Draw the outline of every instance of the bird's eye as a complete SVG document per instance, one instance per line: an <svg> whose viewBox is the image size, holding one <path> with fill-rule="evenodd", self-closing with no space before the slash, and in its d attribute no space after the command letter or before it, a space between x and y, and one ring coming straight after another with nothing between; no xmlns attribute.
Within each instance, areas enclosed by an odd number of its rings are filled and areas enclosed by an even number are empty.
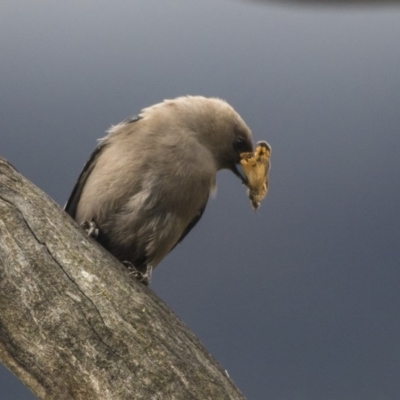
<svg viewBox="0 0 400 400"><path fill-rule="evenodd" d="M234 144L234 148L238 151L245 151L247 148L247 144L245 140L243 138L239 137L240 138L236 138Z"/></svg>

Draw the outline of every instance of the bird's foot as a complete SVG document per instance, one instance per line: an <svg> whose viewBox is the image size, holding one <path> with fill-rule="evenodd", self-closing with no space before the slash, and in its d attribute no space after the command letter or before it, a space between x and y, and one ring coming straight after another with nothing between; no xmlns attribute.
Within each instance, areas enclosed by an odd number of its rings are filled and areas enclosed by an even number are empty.
<svg viewBox="0 0 400 400"><path fill-rule="evenodd" d="M95 240L98 236L100 231L97 225L94 221L85 221L80 224L80 225L86 232L88 237L93 237Z"/></svg>
<svg viewBox="0 0 400 400"><path fill-rule="evenodd" d="M132 275L138 280L147 286L150 284L151 280L153 267L149 265L147 266L145 271L139 271L133 264L128 261L123 261L122 264L130 271L128 275Z"/></svg>

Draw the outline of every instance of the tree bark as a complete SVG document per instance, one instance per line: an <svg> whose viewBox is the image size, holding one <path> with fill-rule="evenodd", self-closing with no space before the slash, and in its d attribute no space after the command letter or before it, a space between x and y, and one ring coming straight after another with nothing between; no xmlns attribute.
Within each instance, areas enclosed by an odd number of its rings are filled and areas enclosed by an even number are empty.
<svg viewBox="0 0 400 400"><path fill-rule="evenodd" d="M0 158L0 360L27 385L39 399L161 399L212 399L245 399L224 371L190 331L150 289L133 279L118 261L84 233L70 217L44 193L24 178L6 161Z"/></svg>

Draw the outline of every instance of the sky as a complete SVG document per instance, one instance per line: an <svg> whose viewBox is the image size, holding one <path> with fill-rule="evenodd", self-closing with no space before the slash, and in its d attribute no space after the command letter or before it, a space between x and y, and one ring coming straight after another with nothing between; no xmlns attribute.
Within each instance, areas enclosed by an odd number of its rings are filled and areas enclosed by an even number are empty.
<svg viewBox="0 0 400 400"><path fill-rule="evenodd" d="M0 16L0 154L62 206L66 201L83 166L99 139L110 126L154 103L187 94L221 97L229 102L251 127L255 141L266 140L272 145L270 191L258 212L253 211L241 182L230 171L219 172L217 197L211 200L201 221L182 243L155 269L151 288L187 324L228 373L249 400L397 400L400 395L400 320L398 311L400 304L400 184L400 111L400 8L395 4L379 6L316 6L311 3L226 0L167 0L56 2L3 1ZM0 400L36 399L10 372L0 365Z"/></svg>

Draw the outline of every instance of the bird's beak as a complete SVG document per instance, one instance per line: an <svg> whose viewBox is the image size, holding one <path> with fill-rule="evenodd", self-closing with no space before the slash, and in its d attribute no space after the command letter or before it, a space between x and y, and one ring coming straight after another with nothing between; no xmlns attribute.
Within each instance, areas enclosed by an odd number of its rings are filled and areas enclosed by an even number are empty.
<svg viewBox="0 0 400 400"><path fill-rule="evenodd" d="M241 180L243 184L247 186L248 184L248 179L241 164L240 163L236 163L238 164L235 164L232 170L236 176L238 176Z"/></svg>

